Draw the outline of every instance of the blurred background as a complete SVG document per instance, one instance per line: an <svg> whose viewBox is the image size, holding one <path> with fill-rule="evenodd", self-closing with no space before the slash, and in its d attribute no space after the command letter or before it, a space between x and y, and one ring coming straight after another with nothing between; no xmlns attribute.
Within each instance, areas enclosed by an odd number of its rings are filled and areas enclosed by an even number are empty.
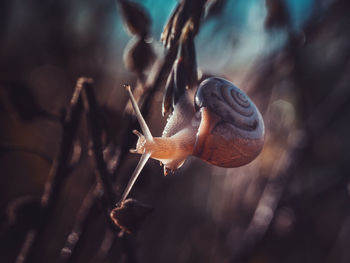
<svg viewBox="0 0 350 263"><path fill-rule="evenodd" d="M73 228L82 216L79 212L95 183L94 161L90 153L88 131L83 117L74 146L75 166L68 176L39 245L40 256L35 262L269 262L350 262L350 180L349 176L350 160L350 3L346 0L234 0L218 2L214 14L205 18L195 39L197 62L201 71L229 79L249 95L263 114L266 130L266 141L263 151L255 161L241 168L227 169L211 166L191 156L173 176L164 177L159 163L153 160L149 161L130 195L155 208L145 220L137 233L118 237L118 231L112 231L104 215L104 208L97 202L84 217L83 232L71 258L72 251L65 249ZM44 1L2 0L0 8L0 262L15 262L29 228L27 214L35 213L35 200L40 199L52 165L60 146L62 131L60 117L69 104L77 78L81 76L92 77L97 100L102 110L109 136L105 147L113 145L113 154L118 156L118 145L127 140L133 146L137 138L124 129L130 116L124 109L128 99L125 90L120 86L126 83L136 86L137 75L124 67L126 48L131 37L125 29L120 9L115 1L103 0L67 1ZM164 52L159 39L164 26L178 1L142 0L136 1L149 13L152 23L149 41L158 57ZM155 95L150 106L147 121L155 137L160 135L167 119L161 117L162 87ZM114 190L120 194L138 161L138 156L129 154L118 169Z"/></svg>

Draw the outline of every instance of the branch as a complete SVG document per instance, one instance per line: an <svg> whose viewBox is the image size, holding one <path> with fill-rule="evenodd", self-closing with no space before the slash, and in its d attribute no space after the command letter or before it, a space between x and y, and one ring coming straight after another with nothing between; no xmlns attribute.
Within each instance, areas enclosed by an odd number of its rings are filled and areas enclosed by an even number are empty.
<svg viewBox="0 0 350 263"><path fill-rule="evenodd" d="M82 102L80 94L84 84L81 80L78 80L71 100L69 109L63 121L63 133L58 154L51 168L48 179L47 179L41 199L41 206L42 212L40 217L36 226L29 230L26 237L16 261L17 263L34 262L39 249L39 242L49 221L67 176L67 168L69 164L73 143L76 136L81 117L82 109Z"/></svg>
<svg viewBox="0 0 350 263"><path fill-rule="evenodd" d="M87 115L89 128L92 141L92 147L97 169L97 178L101 183L103 187L102 188L107 199L108 207L111 208L114 206L116 200L113 189L111 180L111 176L108 172L105 160L103 154L103 144L101 139L102 135L101 118L98 105L96 99L92 84L93 83L92 79L86 79L82 95L84 103L84 107Z"/></svg>

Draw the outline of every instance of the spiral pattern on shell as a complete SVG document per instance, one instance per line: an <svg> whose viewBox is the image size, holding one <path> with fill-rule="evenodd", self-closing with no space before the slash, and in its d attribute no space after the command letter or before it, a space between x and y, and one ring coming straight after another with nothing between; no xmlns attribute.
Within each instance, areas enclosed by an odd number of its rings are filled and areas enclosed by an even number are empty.
<svg viewBox="0 0 350 263"><path fill-rule="evenodd" d="M197 136L197 143L193 154L209 162L220 166L229 167L239 166L247 163L254 159L261 151L264 139L264 125L262 117L256 106L245 93L230 82L224 79L213 77L205 80L201 83L195 96L195 106L197 111L204 108L210 113L211 119L215 118L215 123L211 124L210 128L201 128ZM225 155L219 152L225 152Z"/></svg>

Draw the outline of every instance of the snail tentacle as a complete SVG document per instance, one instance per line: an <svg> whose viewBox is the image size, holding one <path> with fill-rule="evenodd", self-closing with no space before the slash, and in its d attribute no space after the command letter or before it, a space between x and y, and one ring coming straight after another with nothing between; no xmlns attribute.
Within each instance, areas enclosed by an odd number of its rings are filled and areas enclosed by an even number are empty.
<svg viewBox="0 0 350 263"><path fill-rule="evenodd" d="M126 90L128 91L131 102L137 118L143 133L146 139L152 141L153 139L153 137L147 124L142 115L135 99L131 91L131 89L130 85L125 85Z"/></svg>
<svg viewBox="0 0 350 263"><path fill-rule="evenodd" d="M140 173L149 159L151 155L151 153L145 153L144 155L143 153L131 177L125 190L124 191L120 200L118 203L120 203L124 201L127 197L137 179Z"/></svg>

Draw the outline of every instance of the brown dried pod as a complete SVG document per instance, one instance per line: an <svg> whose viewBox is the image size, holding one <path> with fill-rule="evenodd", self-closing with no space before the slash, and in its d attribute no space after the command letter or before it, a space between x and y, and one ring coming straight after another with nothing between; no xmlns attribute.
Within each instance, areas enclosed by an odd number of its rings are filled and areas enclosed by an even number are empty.
<svg viewBox="0 0 350 263"><path fill-rule="evenodd" d="M155 54L152 47L152 44L144 41L145 40L137 37L130 40L124 52L124 63L127 69L131 71L135 72L139 74L143 73L153 62L155 58Z"/></svg>
<svg viewBox="0 0 350 263"><path fill-rule="evenodd" d="M180 95L187 89L192 87L196 84L198 79L197 70L196 55L194 41L193 22L188 22L184 28L182 34L181 38L178 52L177 61L178 65L175 71L175 82L177 90ZM180 86L176 84L180 78L185 79L185 86ZM182 67L183 75L178 75L176 71L180 71L180 67Z"/></svg>
<svg viewBox="0 0 350 263"><path fill-rule="evenodd" d="M133 233L137 231L142 223L149 214L153 211L152 207L146 204L142 203L137 200L133 199L126 199L119 204L111 211L110 216L112 220L117 226L123 230L128 233Z"/></svg>
<svg viewBox="0 0 350 263"><path fill-rule="evenodd" d="M166 114L173 111L174 100L173 102L174 96L175 85L174 76L174 70L172 69L169 75L165 86L165 90L162 103L162 115L165 116L165 114Z"/></svg>
<svg viewBox="0 0 350 263"><path fill-rule="evenodd" d="M182 0L177 6L165 26L161 35L161 40L165 47L170 48L176 43L177 43L182 33L185 23L189 22L193 23L194 34L198 33L199 23L205 8L205 4L206 0Z"/></svg>
<svg viewBox="0 0 350 263"><path fill-rule="evenodd" d="M173 24L178 15L180 8L182 8L183 4L182 2L179 2L171 15L168 21L165 25L162 34L161 32L161 37L160 39L164 46L168 48L170 47L171 38L173 38L172 34L173 28Z"/></svg>
<svg viewBox="0 0 350 263"><path fill-rule="evenodd" d="M132 2L125 0L121 0L120 3L122 14L124 18L127 27L131 34L134 34L139 36L142 38L146 38L150 32L151 20L148 13L147 12L140 4L133 2Z"/></svg>
<svg viewBox="0 0 350 263"><path fill-rule="evenodd" d="M170 112L174 107L178 100L186 90L191 88L197 84L198 77L197 70L196 55L193 36L193 26L192 22L188 22L183 29L177 56L170 74L169 75L165 88L165 92L163 98L163 105L162 109L163 115Z"/></svg>

